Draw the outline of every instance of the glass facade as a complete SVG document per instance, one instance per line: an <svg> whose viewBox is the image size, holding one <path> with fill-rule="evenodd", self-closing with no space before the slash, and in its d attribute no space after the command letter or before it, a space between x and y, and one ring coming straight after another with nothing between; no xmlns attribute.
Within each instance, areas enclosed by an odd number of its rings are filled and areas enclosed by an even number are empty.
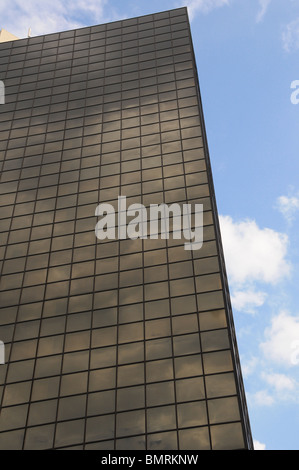
<svg viewBox="0 0 299 470"><path fill-rule="evenodd" d="M0 340L5 343L5 365L0 365L0 449L165 450L252 449L252 442L235 337L208 152L187 10L179 9L112 23L0 44L0 79L5 82L6 104L0 106L0 164L2 169L0 192L0 223L1 279ZM126 195L128 204L195 203L204 205L203 247L195 251L184 251L184 239L98 240L95 235L95 209L100 202L116 204L119 195Z"/></svg>

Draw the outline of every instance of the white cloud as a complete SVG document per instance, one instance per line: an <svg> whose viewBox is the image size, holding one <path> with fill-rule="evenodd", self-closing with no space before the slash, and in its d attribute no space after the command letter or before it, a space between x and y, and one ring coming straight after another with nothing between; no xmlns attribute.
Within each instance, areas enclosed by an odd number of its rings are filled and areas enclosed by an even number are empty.
<svg viewBox="0 0 299 470"><path fill-rule="evenodd" d="M295 216L295 214L299 209L299 197L295 196L280 196L277 200L277 206L276 206L279 211L284 217L288 223L290 223L294 220Z"/></svg>
<svg viewBox="0 0 299 470"><path fill-rule="evenodd" d="M228 275L231 281L235 287L242 286L246 283L251 282L262 282L274 284L288 276L290 272L290 265L286 259L288 244L288 236L268 228L260 229L254 220L247 220L234 222L232 218L228 216L220 216L220 224ZM261 296L258 301L261 302Z"/></svg>
<svg viewBox="0 0 299 470"><path fill-rule="evenodd" d="M261 451L266 450L266 445L256 440L254 440L254 450L257 451Z"/></svg>
<svg viewBox="0 0 299 470"><path fill-rule="evenodd" d="M266 301L267 295L264 291L267 284L274 285L285 278L290 275L291 266L287 259L288 239L287 235L280 233L268 228L260 228L254 220L247 220L235 221L229 216L219 216L220 224L227 270L230 283L232 305L234 309L247 313L254 314Z"/></svg>
<svg viewBox="0 0 299 470"><path fill-rule="evenodd" d="M266 299L267 295L266 293L260 291L256 291L253 289L249 290L241 290L233 291L231 298L232 304L234 309L248 313L253 314L256 312L256 308L261 307L264 303Z"/></svg>
<svg viewBox="0 0 299 470"><path fill-rule="evenodd" d="M259 359L257 357L253 357L249 359L244 359L244 361L241 357L242 371L242 373L243 377L247 378L248 377L255 372L256 368L257 367L259 363Z"/></svg>
<svg viewBox="0 0 299 470"><path fill-rule="evenodd" d="M197 13L208 13L214 9L217 8L224 6L228 6L230 4L230 0L186 0L183 5L188 7L188 13L191 21L194 17L195 17Z"/></svg>
<svg viewBox="0 0 299 470"><path fill-rule="evenodd" d="M262 377L269 385L275 389L275 391L280 392L291 391L295 389L296 385L295 381L291 378L285 375L286 374L276 373L264 373L263 372Z"/></svg>
<svg viewBox="0 0 299 470"><path fill-rule="evenodd" d="M114 11L110 8L108 10L109 0L42 0L28 0L25 2L22 0L2 0L0 6L0 14L2 27L21 38L26 36L30 26L32 30L32 36L34 36L86 26L86 20L91 24L95 24L116 19Z"/></svg>
<svg viewBox="0 0 299 470"><path fill-rule="evenodd" d="M259 22L261 22L263 19L265 15L272 0L259 0L260 9L257 15L256 21Z"/></svg>
<svg viewBox="0 0 299 470"><path fill-rule="evenodd" d="M286 25L282 34L283 47L287 52L291 52L296 50L299 49L299 17L291 22L287 25Z"/></svg>
<svg viewBox="0 0 299 470"><path fill-rule="evenodd" d="M254 402L256 405L263 406L271 406L273 405L275 401L273 397L265 390L261 390L250 396L250 400Z"/></svg>
<svg viewBox="0 0 299 470"><path fill-rule="evenodd" d="M279 372L261 372L261 378L267 386L267 390L263 390L259 392L254 395L254 400L255 404L260 405L270 405L281 402L290 403L298 403L298 383L296 379Z"/></svg>
<svg viewBox="0 0 299 470"><path fill-rule="evenodd" d="M260 347L266 359L270 360L285 367L298 366L299 360L299 316L292 316L287 312L283 311L272 318L271 324L272 325L265 330L265 341L260 344Z"/></svg>
<svg viewBox="0 0 299 470"><path fill-rule="evenodd" d="M247 394L248 400L252 406L265 407L269 407L283 402L288 403L298 403L298 384L297 380L282 373L272 372L267 371L260 374L263 384L261 385L263 388L256 392ZM260 366L264 362L260 361Z"/></svg>

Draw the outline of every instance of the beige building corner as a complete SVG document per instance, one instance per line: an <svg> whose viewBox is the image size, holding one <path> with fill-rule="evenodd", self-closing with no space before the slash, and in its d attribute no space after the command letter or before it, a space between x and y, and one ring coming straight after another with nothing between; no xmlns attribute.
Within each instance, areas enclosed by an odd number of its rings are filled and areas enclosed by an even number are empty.
<svg viewBox="0 0 299 470"><path fill-rule="evenodd" d="M0 32L0 43L4 42L13 41L19 39L19 38L4 29L1 29Z"/></svg>

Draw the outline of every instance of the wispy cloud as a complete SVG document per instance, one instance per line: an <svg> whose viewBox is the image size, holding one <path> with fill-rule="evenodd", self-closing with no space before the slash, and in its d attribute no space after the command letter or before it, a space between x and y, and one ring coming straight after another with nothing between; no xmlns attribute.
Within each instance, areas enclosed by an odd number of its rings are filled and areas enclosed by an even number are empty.
<svg viewBox="0 0 299 470"><path fill-rule="evenodd" d="M276 391L279 393L283 393L287 391L292 391L296 388L296 384L294 379L284 374L278 373L271 373L267 372L262 374L262 378Z"/></svg>
<svg viewBox="0 0 299 470"><path fill-rule="evenodd" d="M118 19L117 14L109 4L109 0L42 0L28 0L25 2L21 0L2 0L0 4L0 10L1 26L21 38L26 37L29 27L31 27L33 36L71 29L113 20Z"/></svg>
<svg viewBox="0 0 299 470"><path fill-rule="evenodd" d="M267 371L261 373L260 377L262 381L259 386L263 387L257 392L249 394L249 399L252 405L265 407L266 406L272 406L282 402L287 403L298 403L298 382L295 377L289 376L280 372Z"/></svg>
<svg viewBox="0 0 299 470"><path fill-rule="evenodd" d="M273 0L259 0L259 4L260 8L256 18L256 22L258 23L262 21L267 11L269 6L272 1Z"/></svg>
<svg viewBox="0 0 299 470"><path fill-rule="evenodd" d="M208 13L213 10L220 7L227 6L229 5L231 0L187 0L184 2L184 6L187 6L190 19L191 20L193 20L196 15L202 13Z"/></svg>
<svg viewBox="0 0 299 470"><path fill-rule="evenodd" d="M299 208L299 195L297 194L292 194L294 195L286 196L281 196L277 199L276 206L276 207L281 214L282 214L286 221L290 224L294 221L296 213L298 212Z"/></svg>
<svg viewBox="0 0 299 470"><path fill-rule="evenodd" d="M253 394L249 394L248 397L249 395L250 402L256 405L265 407L266 406L272 406L275 402L275 400L273 396L269 394L267 390L261 390Z"/></svg>
<svg viewBox="0 0 299 470"><path fill-rule="evenodd" d="M299 18L297 18L286 25L282 33L283 49L284 47L285 51L290 53L299 49Z"/></svg>
<svg viewBox="0 0 299 470"><path fill-rule="evenodd" d="M254 450L256 451L260 450L261 451L266 450L266 445L256 440L254 440Z"/></svg>
<svg viewBox="0 0 299 470"><path fill-rule="evenodd" d="M262 306L267 298L267 294L261 291L257 291L253 289L247 290L234 290L231 297L232 303L236 310L251 314L255 314L257 308Z"/></svg>
<svg viewBox="0 0 299 470"><path fill-rule="evenodd" d="M278 373L271 374L262 374L262 378L264 381L264 388L253 393L248 393L248 399L252 406L264 407L268 407L276 405L279 403L298 403L298 385L296 381L292 378L286 376L286 375Z"/></svg>
<svg viewBox="0 0 299 470"><path fill-rule="evenodd" d="M257 357L252 357L250 358L242 358L242 371L243 377L248 378L251 374L255 373L256 369L259 365L259 358Z"/></svg>

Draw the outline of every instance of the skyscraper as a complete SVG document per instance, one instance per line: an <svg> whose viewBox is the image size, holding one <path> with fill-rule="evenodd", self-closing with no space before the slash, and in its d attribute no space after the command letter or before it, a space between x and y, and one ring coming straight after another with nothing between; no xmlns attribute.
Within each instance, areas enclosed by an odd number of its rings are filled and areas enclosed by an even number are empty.
<svg viewBox="0 0 299 470"><path fill-rule="evenodd" d="M252 449L252 441L235 335L195 61L186 7L164 12L106 24L0 44L0 78L5 84L6 100L0 108L1 195L1 282L0 339L5 345L5 365L0 365L1 386L0 449L84 449L185 450ZM100 202L117 206L118 196L125 196L129 204L203 204L203 246L197 250L184 250L185 240L173 238L138 239L122 238L98 240L94 229L99 219L94 214Z"/></svg>

